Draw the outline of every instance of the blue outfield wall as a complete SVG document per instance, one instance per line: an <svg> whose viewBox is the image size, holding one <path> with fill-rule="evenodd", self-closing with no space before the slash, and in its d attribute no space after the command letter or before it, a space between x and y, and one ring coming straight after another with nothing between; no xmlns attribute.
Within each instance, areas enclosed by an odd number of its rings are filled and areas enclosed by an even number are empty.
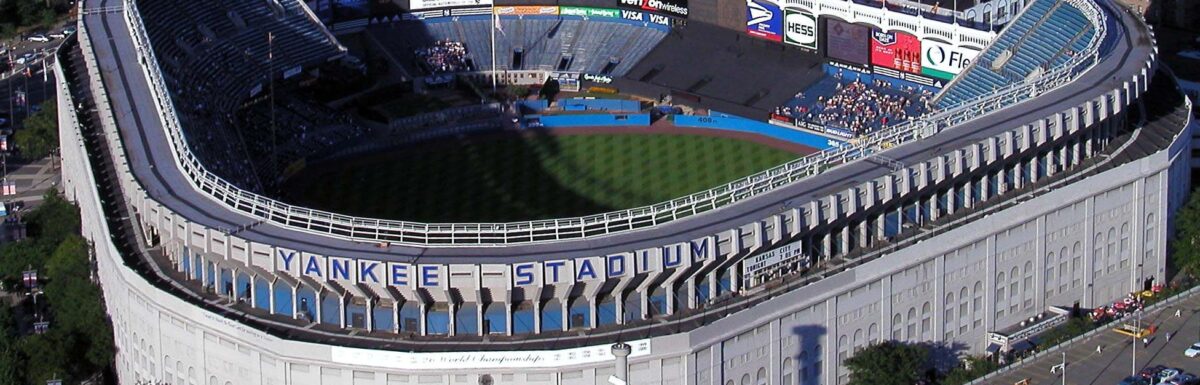
<svg viewBox="0 0 1200 385"><path fill-rule="evenodd" d="M538 119L544 127L553 128L561 128L591 126L649 126L650 122L650 114L589 114L587 115L559 115L537 116L527 116L526 119Z"/></svg>
<svg viewBox="0 0 1200 385"><path fill-rule="evenodd" d="M799 144L823 150L844 145L845 142L797 129L792 129L720 113L716 116L674 115L674 125L681 127L690 127L734 131L750 133Z"/></svg>
<svg viewBox="0 0 1200 385"><path fill-rule="evenodd" d="M594 99L570 98L558 101L557 104L565 111L641 111L641 103L635 100L613 99Z"/></svg>

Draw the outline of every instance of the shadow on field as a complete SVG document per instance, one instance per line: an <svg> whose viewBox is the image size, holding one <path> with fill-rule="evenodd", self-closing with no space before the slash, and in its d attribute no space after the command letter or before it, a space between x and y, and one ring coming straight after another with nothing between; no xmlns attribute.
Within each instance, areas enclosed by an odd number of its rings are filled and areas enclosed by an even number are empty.
<svg viewBox="0 0 1200 385"><path fill-rule="evenodd" d="M553 137L545 133L525 135L515 132L495 132L442 138L363 155L353 159L315 164L283 183L283 194L288 201L314 208L351 215L428 222L504 222L586 215L611 211L615 208L599 203L568 188L540 162L548 157L558 158L561 150ZM587 172L576 165L580 173Z"/></svg>

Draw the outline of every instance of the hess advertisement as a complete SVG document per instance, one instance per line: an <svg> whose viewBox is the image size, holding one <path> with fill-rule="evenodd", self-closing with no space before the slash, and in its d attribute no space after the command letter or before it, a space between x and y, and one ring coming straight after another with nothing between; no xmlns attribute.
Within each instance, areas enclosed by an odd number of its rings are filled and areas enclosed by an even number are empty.
<svg viewBox="0 0 1200 385"><path fill-rule="evenodd" d="M921 41L915 36L899 31L886 32L873 29L871 43L871 64L878 66L894 69L899 71L917 74L921 74Z"/></svg>
<svg viewBox="0 0 1200 385"><path fill-rule="evenodd" d="M783 39L782 32L782 21L783 15L779 6L767 1L757 0L747 0L747 33L752 36L780 43Z"/></svg>
<svg viewBox="0 0 1200 385"><path fill-rule="evenodd" d="M784 42L788 44L795 45L815 51L817 49L818 39L816 31L817 27L817 21L816 17L808 13L798 10L789 8L784 10L785 14L784 19Z"/></svg>
<svg viewBox="0 0 1200 385"><path fill-rule="evenodd" d="M950 80L956 75L962 72L975 58L981 50L965 47L957 47L953 45L926 39L923 43L922 68L922 74L945 80Z"/></svg>

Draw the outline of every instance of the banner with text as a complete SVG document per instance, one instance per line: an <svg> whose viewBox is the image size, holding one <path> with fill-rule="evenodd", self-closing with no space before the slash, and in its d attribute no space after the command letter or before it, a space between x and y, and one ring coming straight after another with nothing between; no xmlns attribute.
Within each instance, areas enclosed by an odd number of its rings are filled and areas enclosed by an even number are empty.
<svg viewBox="0 0 1200 385"><path fill-rule="evenodd" d="M783 14L779 6L771 2L762 0L747 0L747 32L749 35L772 41L779 42L783 40L782 32Z"/></svg>
<svg viewBox="0 0 1200 385"><path fill-rule="evenodd" d="M871 64L909 73L921 74L921 42L917 37L910 34L898 31L887 31L873 30L871 42Z"/></svg>
<svg viewBox="0 0 1200 385"><path fill-rule="evenodd" d="M559 8L556 6L497 6L493 8L495 14L502 15L559 15Z"/></svg>
<svg viewBox="0 0 1200 385"><path fill-rule="evenodd" d="M921 74L945 80L951 80L956 75L962 72L975 58L981 50L967 47L957 47L951 44L928 40L924 40L923 45L922 65Z"/></svg>
<svg viewBox="0 0 1200 385"><path fill-rule="evenodd" d="M617 5L621 8L639 10L662 13L678 17L685 18L689 15L688 0L619 0Z"/></svg>
<svg viewBox="0 0 1200 385"><path fill-rule="evenodd" d="M410 0L409 5L409 10L414 11L431 9L457 7L478 6L489 6L493 4L493 0Z"/></svg>
<svg viewBox="0 0 1200 385"><path fill-rule="evenodd" d="M618 18L622 17L617 9L605 8L582 7L564 6L560 6L560 15L568 16L591 17Z"/></svg>
<svg viewBox="0 0 1200 385"><path fill-rule="evenodd" d="M817 50L818 45L817 26L817 18L812 14L798 9L790 8L785 8L784 25L784 42L788 44L794 45L814 51Z"/></svg>

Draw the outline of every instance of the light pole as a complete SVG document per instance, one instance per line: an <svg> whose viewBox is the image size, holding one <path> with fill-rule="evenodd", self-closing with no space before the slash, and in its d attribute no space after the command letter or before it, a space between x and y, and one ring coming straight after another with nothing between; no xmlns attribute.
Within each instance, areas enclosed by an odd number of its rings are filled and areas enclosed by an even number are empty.
<svg viewBox="0 0 1200 385"><path fill-rule="evenodd" d="M1066 352L1065 347L1064 350L1060 353L1062 353L1062 385L1066 385Z"/></svg>

